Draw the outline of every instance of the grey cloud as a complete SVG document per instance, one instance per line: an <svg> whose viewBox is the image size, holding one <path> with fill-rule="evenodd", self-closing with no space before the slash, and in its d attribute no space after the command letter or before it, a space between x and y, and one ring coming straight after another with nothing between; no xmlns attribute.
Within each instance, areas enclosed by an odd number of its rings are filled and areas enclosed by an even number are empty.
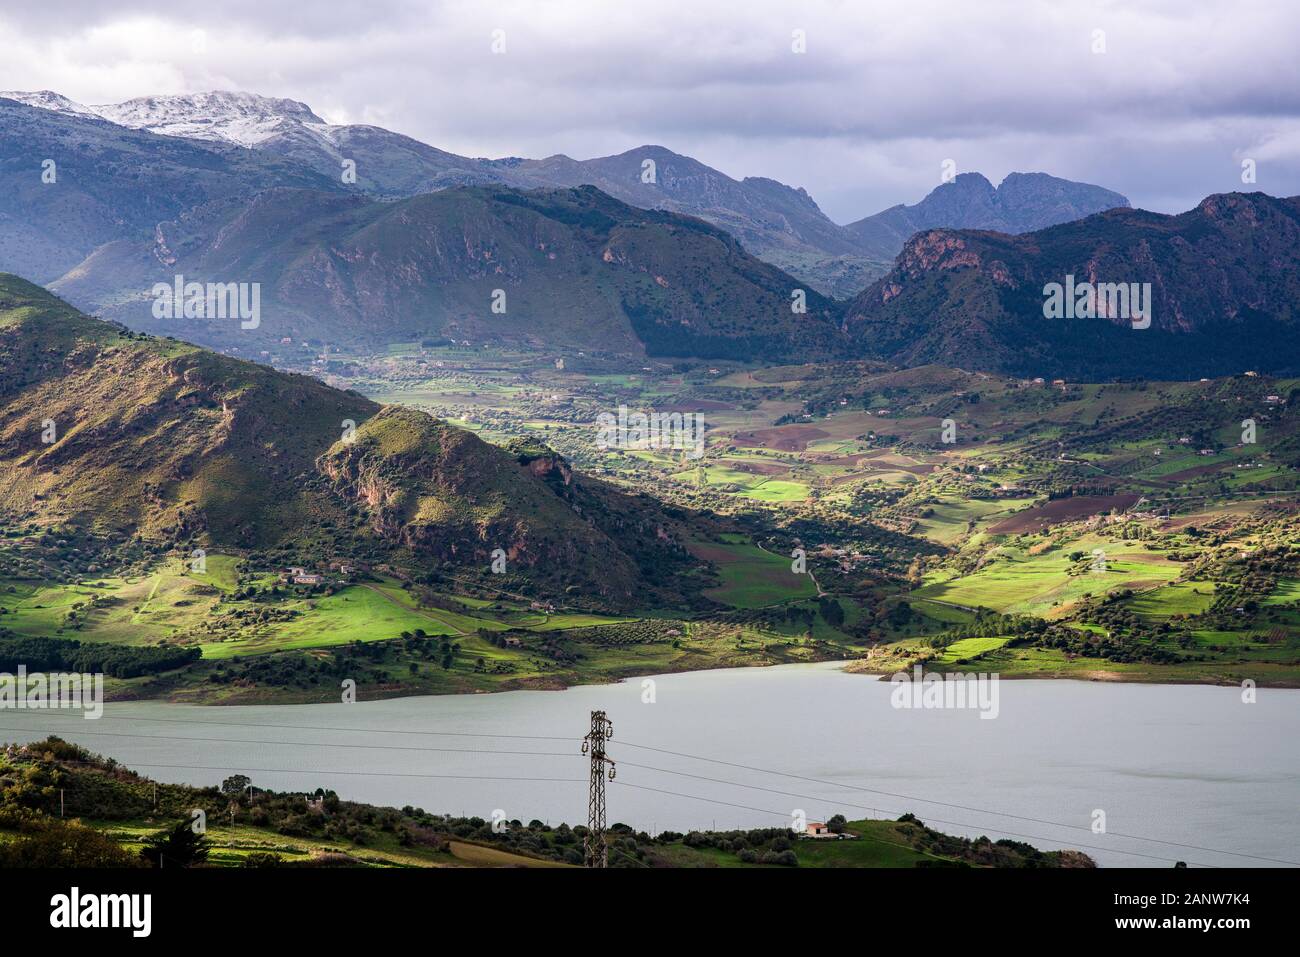
<svg viewBox="0 0 1300 957"><path fill-rule="evenodd" d="M995 180L1011 170L1041 170L1118 189L1139 205L1170 212L1189 207L1209 192L1240 188L1239 159L1260 152L1259 188L1282 196L1300 192L1300 66L1292 53L1300 12L1292 3L1152 2L1137 8L1106 3L914 0L905 5L763 0L660 0L652 5L583 1L299 3L112 0L78 0L0 14L0 25L27 54L0 66L0 88L49 87L82 100L227 87L304 100L330 119L375 123L469 155L603 155L654 142L694 156L734 176L765 175L808 188L832 217L845 222L898 202L913 202L937 183L939 162L948 157ZM128 43L124 24L138 37L175 37L200 28L209 36L209 52L200 58L173 41ZM490 32L506 29L507 54L490 53ZM793 29L807 30L807 54L789 51ZM1091 53L1092 30L1105 29L1106 53Z"/></svg>

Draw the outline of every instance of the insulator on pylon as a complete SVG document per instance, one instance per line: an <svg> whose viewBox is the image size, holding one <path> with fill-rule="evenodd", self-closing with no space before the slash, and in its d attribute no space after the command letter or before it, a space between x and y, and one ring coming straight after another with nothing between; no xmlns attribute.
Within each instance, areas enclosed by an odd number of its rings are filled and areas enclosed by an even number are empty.
<svg viewBox="0 0 1300 957"><path fill-rule="evenodd" d="M614 780L616 775L616 767L611 765L608 776L609 780Z"/></svg>
<svg viewBox="0 0 1300 957"><path fill-rule="evenodd" d="M585 754L588 753L589 746L589 742L584 739L582 746L581 753Z"/></svg>

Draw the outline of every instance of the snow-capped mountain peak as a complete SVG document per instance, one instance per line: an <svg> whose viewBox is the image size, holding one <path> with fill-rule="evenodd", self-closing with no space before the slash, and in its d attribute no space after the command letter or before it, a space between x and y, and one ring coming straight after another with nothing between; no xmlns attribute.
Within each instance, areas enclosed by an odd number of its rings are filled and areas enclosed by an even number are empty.
<svg viewBox="0 0 1300 957"><path fill-rule="evenodd" d="M95 113L117 124L158 134L229 142L249 147L304 126L327 125L306 104L290 99L267 97L251 93L217 91L205 93L142 97L115 104L103 104L90 107Z"/></svg>
<svg viewBox="0 0 1300 957"><path fill-rule="evenodd" d="M239 92L219 91L191 94L140 97L118 103L84 105L50 90L32 92L18 91L0 93L0 97L11 99L28 106L66 114L102 118L118 125L164 135L230 143L252 148L271 138L283 136L304 136L328 139L329 125L302 102Z"/></svg>

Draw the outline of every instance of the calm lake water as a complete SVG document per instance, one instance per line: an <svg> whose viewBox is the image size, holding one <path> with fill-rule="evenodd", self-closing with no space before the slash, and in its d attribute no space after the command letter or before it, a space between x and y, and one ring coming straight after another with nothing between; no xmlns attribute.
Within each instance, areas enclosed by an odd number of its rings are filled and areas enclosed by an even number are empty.
<svg viewBox="0 0 1300 957"><path fill-rule="evenodd" d="M588 764L579 749L593 710L606 710L616 730L607 752L619 762L616 780L608 784L609 819L654 831L786 825L797 808L813 821L841 812L850 818L912 813L943 832L1021 839L1040 847L1079 847L1106 866L1269 865L1300 860L1300 691L1263 689L1254 704L1243 704L1237 688L1111 684L1064 681L1001 681L1000 716L987 721L975 711L894 709L890 684L842 672L833 664L715 671L656 677L654 703L642 703L642 680L562 691L417 698L332 705L208 708L151 703L109 704L98 722L61 712L0 712L0 740L27 741L51 731L163 781L210 785L234 773L248 773L256 786L280 790L334 789L343 798L443 812L585 824ZM1091 831L1095 809L1105 811L1106 834Z"/></svg>

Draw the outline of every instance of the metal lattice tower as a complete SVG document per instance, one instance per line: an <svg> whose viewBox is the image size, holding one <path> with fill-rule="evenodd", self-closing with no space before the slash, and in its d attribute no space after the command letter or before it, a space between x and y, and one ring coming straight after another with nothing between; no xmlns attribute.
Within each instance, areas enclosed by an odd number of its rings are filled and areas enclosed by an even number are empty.
<svg viewBox="0 0 1300 957"><path fill-rule="evenodd" d="M591 716L591 729L583 740L582 753L590 755L589 807L587 833L584 843L584 866L604 869L608 864L608 853L605 838L606 809L605 790L606 772L610 781L615 778L615 762L605 755L605 743L613 734L612 722L608 720L604 711L592 711Z"/></svg>

